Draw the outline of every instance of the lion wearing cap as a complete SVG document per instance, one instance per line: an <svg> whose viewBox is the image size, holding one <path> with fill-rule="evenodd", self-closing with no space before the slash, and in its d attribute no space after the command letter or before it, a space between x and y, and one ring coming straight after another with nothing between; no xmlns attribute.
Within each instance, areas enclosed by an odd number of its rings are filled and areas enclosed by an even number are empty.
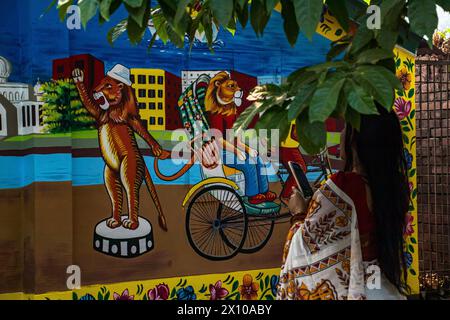
<svg viewBox="0 0 450 320"><path fill-rule="evenodd" d="M105 162L104 177L104 182L112 204L112 217L107 220L107 227L116 228L120 226L133 230L139 226L139 190L144 180L156 207L158 214L158 221L161 228L167 232L166 220L153 183L150 175L138 146L134 133L138 134L149 145L154 156L164 160L170 153L162 149L160 145L149 133L142 123L137 109L135 96L131 86L129 69L121 65L115 65L93 90L92 96L84 85L84 74L82 70L78 69L73 70L72 76L84 105L97 122L99 143L102 156ZM122 220L123 191L127 195L128 217Z"/></svg>

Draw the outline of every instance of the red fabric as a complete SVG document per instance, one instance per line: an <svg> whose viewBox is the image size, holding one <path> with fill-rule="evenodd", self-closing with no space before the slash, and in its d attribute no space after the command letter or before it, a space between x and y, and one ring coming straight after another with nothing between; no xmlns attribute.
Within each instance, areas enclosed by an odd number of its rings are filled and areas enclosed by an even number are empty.
<svg viewBox="0 0 450 320"><path fill-rule="evenodd" d="M227 129L231 129L236 119L236 115L224 116L219 114L215 114L209 113L208 114L209 125L211 129L216 129L220 131L224 136L225 138L226 131Z"/></svg>
<svg viewBox="0 0 450 320"><path fill-rule="evenodd" d="M365 182L359 174L351 172L338 172L329 178L353 200L356 208L358 220L358 226L360 234L360 238L362 249L363 261L370 261L377 258L376 237L376 225L375 218L368 207Z"/></svg>
<svg viewBox="0 0 450 320"><path fill-rule="evenodd" d="M288 148L280 147L279 151L280 161L285 168L289 171L288 161L292 161L298 163L306 174L307 169L306 164L298 148ZM285 183L281 195L282 198L289 198L292 192L292 187L297 186L294 178L290 173Z"/></svg>

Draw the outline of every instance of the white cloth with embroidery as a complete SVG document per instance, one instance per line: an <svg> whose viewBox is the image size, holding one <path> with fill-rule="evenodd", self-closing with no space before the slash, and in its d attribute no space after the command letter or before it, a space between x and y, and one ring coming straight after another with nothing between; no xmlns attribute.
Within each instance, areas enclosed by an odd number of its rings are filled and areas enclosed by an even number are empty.
<svg viewBox="0 0 450 320"><path fill-rule="evenodd" d="M284 300L358 300L367 298L365 282L365 267L363 263L356 211L353 201L329 179L320 189L316 191L309 205L305 221L295 223L290 229L284 249L283 260L277 294L277 299ZM375 294L369 294L369 298L379 298L383 296L392 299L403 298L397 291L385 286L385 281L381 281L384 287Z"/></svg>

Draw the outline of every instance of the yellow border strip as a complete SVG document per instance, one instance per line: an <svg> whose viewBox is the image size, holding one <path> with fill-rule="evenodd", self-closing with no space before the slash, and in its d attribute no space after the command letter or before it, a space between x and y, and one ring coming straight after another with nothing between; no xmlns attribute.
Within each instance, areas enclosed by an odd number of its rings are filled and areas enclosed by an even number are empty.
<svg viewBox="0 0 450 320"><path fill-rule="evenodd" d="M155 279L139 281L123 282L111 284L103 284L89 285L73 291L57 291L40 294L29 294L20 292L0 294L0 300L72 300L90 296L96 300L114 300L114 293L122 294L126 290L136 300L145 300L148 296L148 292L160 285L166 285L172 295L169 299L176 299L177 297L175 293L191 286L196 300L206 300L210 299L209 292L209 285L216 285L218 281L222 281L222 287L228 290L231 297L241 299L244 297L238 295L240 292L240 285L242 285L244 276L252 278L252 281L258 284L257 299L275 299L272 290L274 284L271 280L279 275L280 269L278 268L257 270L239 271L226 273L189 276L182 276L160 279Z"/></svg>

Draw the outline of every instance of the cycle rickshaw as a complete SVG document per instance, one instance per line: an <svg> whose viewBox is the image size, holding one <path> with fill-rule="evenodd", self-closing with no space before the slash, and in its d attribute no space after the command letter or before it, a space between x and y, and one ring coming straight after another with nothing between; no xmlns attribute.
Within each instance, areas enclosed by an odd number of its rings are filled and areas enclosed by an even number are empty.
<svg viewBox="0 0 450 320"><path fill-rule="evenodd" d="M222 164L211 170L201 165L201 181L194 185L187 193L182 204L186 211L185 226L188 241L197 254L207 259L214 260L224 260L232 258L239 253L253 253L264 247L271 237L275 224L283 222L291 217L289 212L281 212L282 204L267 202L257 205L250 204L244 194L245 186L244 176L241 172ZM205 132L208 128L203 109L203 101L210 77L203 74L187 88L179 100L179 111L186 130L189 132L189 147L192 148L192 143L198 135L194 132ZM175 179L176 174L170 177L165 176L160 173L155 159L155 171L158 176L166 181ZM283 170L279 170L278 176L283 185ZM331 168L322 170L325 177L331 172ZM325 163L321 157L320 161L326 167ZM195 158L191 158L192 164ZM182 169L183 174L187 171Z"/></svg>
<svg viewBox="0 0 450 320"><path fill-rule="evenodd" d="M240 253L253 253L258 251L266 245L272 234L275 224L284 222L291 217L289 211L281 212L282 203L266 202L259 205L250 204L243 192L245 188L245 181L242 173L223 164L211 170L201 166L202 180L191 188L186 195L183 202L183 207L186 208L185 227L189 243L197 254L207 259L214 260L224 260L229 259ZM317 156L318 167L314 170L320 171L319 179L326 178L332 171L325 151ZM286 169L280 168L277 174L283 186Z"/></svg>

